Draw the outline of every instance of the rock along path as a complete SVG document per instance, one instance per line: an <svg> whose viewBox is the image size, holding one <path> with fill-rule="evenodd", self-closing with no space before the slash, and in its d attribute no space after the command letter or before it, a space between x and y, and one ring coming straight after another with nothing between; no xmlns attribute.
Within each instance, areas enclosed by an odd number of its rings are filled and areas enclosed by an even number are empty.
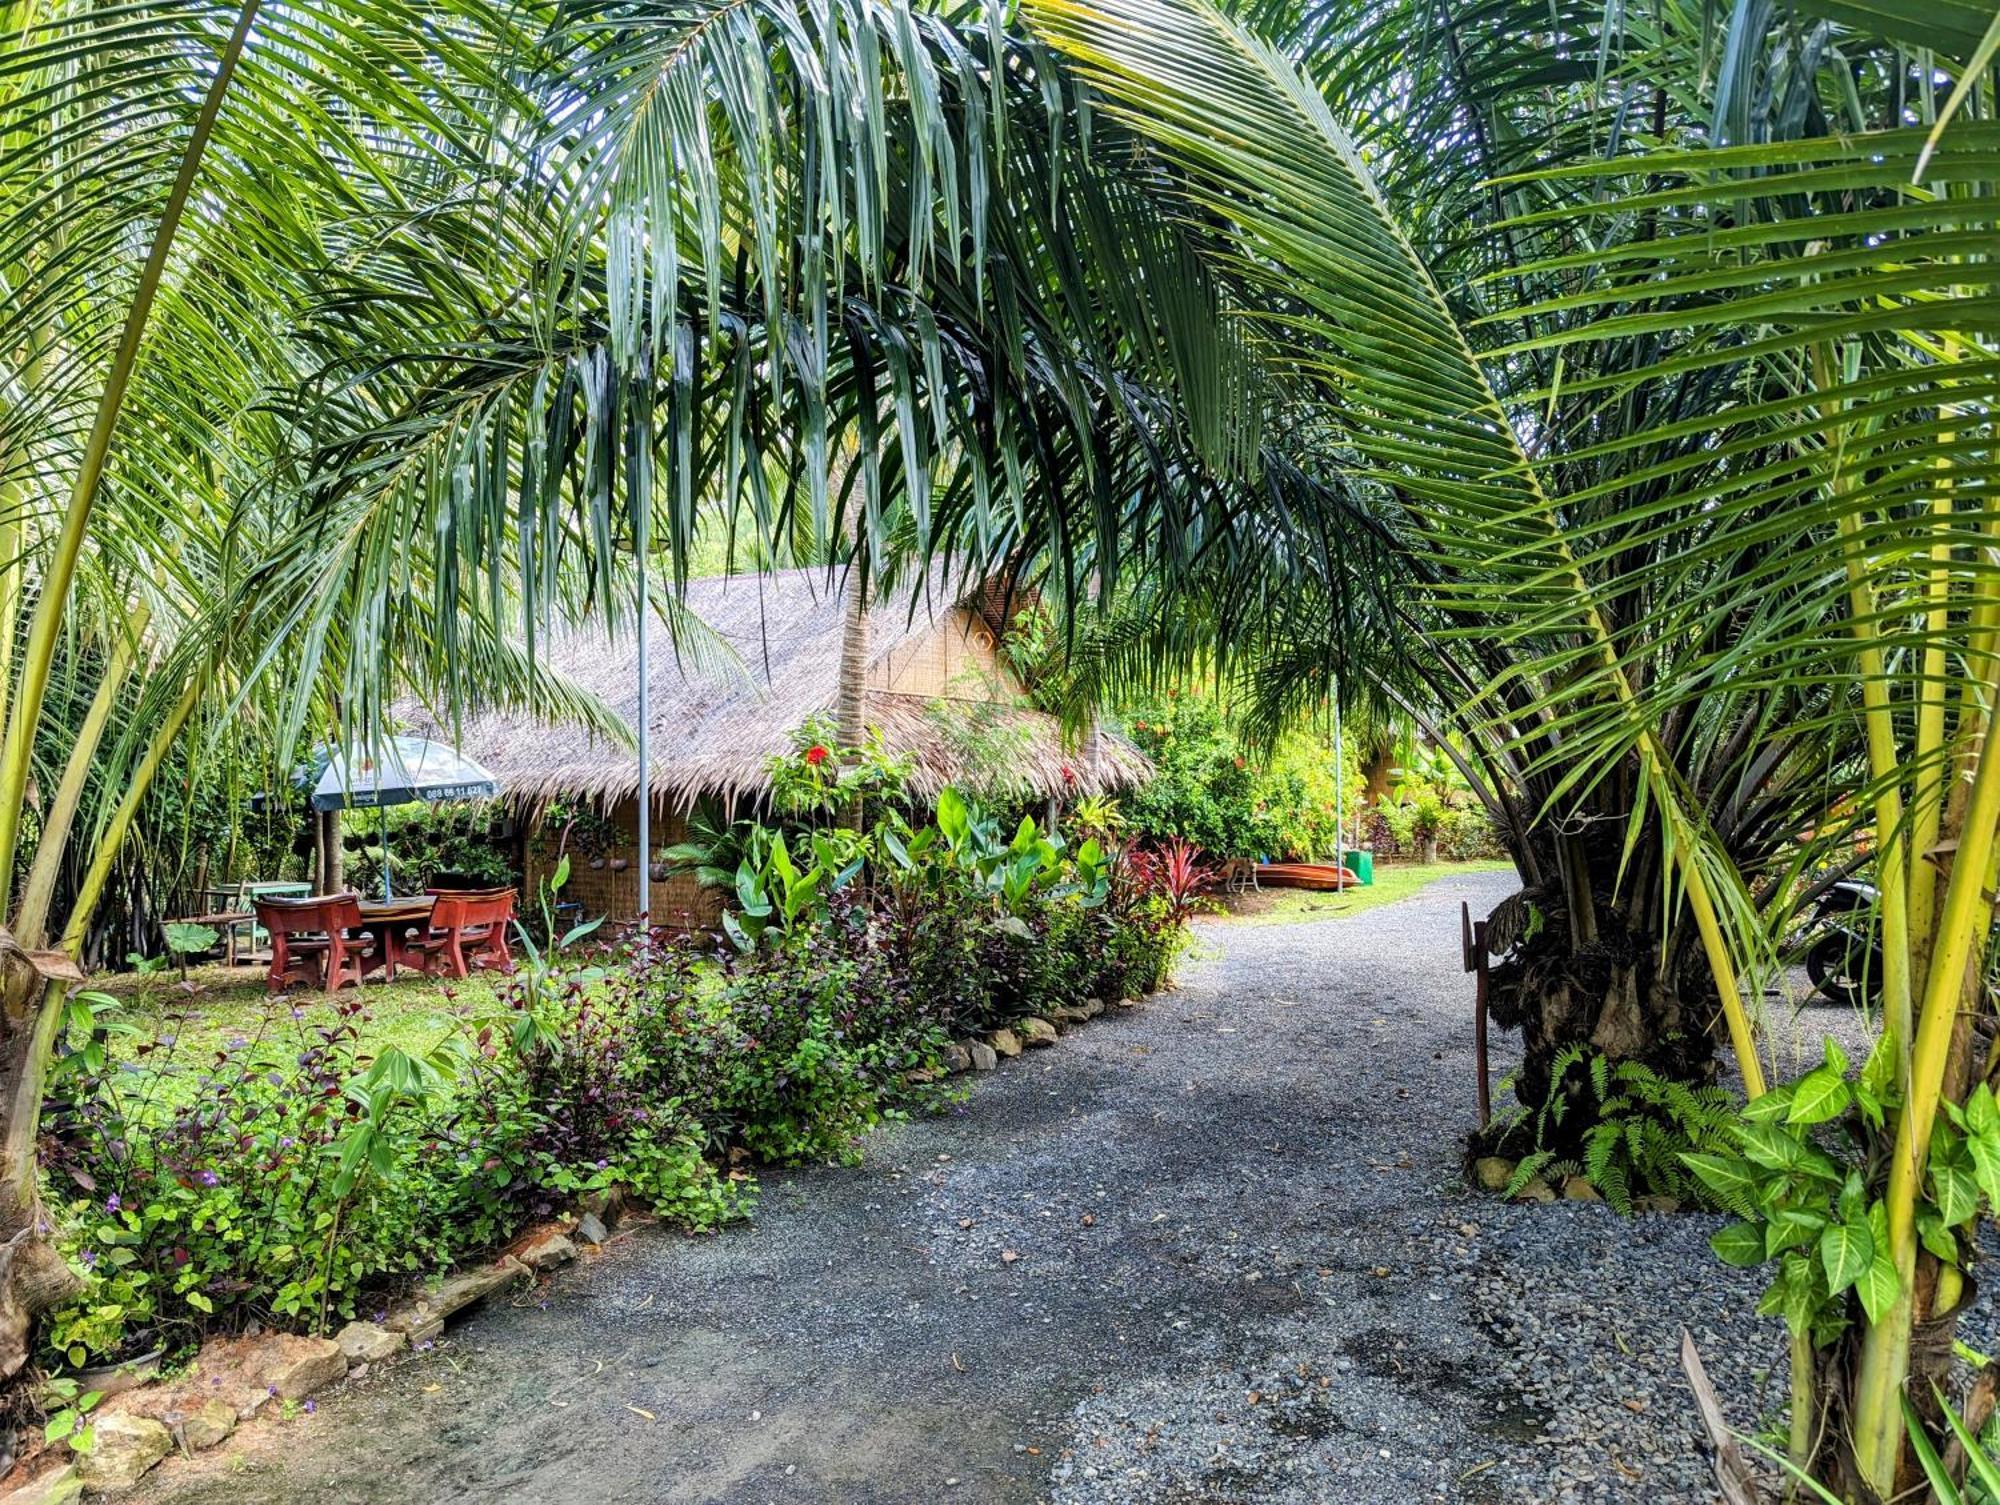
<svg viewBox="0 0 2000 1505"><path fill-rule="evenodd" d="M1749 1316L1758 1281L1713 1261L1702 1216L1617 1218L1601 1205L1507 1206L1463 1186L1457 1141L1472 1117L1471 982L1458 969L1458 901L1482 913L1512 887L1505 875L1445 878L1413 899L1354 917L1284 926L1209 923L1180 987L978 1079L966 1110L873 1135L864 1167L769 1175L755 1223L706 1240L640 1229L511 1303L500 1297L427 1355L392 1365L291 1421L252 1428L235 1446L157 1471L143 1493L158 1502L852 1502L1038 1502L1073 1505L1387 1501L1711 1500L1674 1354L1680 1325L1692 1328L1739 1426L1778 1402L1780 1329Z"/></svg>

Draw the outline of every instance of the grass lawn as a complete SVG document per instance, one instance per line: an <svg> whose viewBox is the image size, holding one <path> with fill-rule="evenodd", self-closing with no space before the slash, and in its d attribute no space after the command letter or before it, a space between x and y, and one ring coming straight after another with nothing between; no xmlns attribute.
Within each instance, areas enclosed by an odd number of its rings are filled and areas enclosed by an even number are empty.
<svg viewBox="0 0 2000 1505"><path fill-rule="evenodd" d="M152 1065L165 1053L181 1063L202 1063L236 1042L289 1038L334 1021L341 1006L361 1003L363 1035L378 1047L396 1046L412 1053L426 1052L454 1029L494 1008L493 980L477 971L465 980L431 979L407 972L391 985L375 979L330 997L317 990L300 989L276 998L266 995L263 966L230 968L217 965L191 968L185 988L175 972L145 976L124 972L91 981L90 989L114 996L121 1005L118 1016L134 1032L113 1036L113 1053L129 1058L149 1042L160 1046Z"/></svg>
<svg viewBox="0 0 2000 1505"><path fill-rule="evenodd" d="M1222 897L1221 919L1239 924L1269 924L1342 918L1408 897L1439 878L1462 873L1512 871L1512 863L1503 859L1460 862L1377 864L1374 884L1337 893L1273 888Z"/></svg>

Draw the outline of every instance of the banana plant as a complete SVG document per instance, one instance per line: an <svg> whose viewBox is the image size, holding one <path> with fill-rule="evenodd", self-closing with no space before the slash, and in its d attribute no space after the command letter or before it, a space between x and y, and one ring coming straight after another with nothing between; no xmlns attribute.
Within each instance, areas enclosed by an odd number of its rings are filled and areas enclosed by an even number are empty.
<svg viewBox="0 0 2000 1505"><path fill-rule="evenodd" d="M761 865L753 865L748 856L739 863L733 883L737 909L723 912L722 926L731 943L748 955L768 936L783 938L826 918L827 896L842 889L863 871L865 857L841 851L840 845L824 833L813 840L814 862L803 867L794 859L784 832L771 832Z"/></svg>

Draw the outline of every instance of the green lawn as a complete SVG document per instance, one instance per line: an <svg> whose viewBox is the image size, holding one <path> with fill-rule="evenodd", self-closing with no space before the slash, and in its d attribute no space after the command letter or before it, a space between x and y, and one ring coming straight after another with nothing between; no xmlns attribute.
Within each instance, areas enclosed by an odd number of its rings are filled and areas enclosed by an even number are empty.
<svg viewBox="0 0 2000 1505"><path fill-rule="evenodd" d="M461 982L406 974L392 985L375 980L329 997L317 990L300 989L275 999L266 995L263 968L215 966L191 968L186 989L175 974L117 974L91 981L90 987L120 1001L119 1018L134 1031L114 1036L114 1053L129 1057L148 1044L156 1045L153 1065L164 1054L181 1063L201 1062L236 1041L291 1037L334 1022L341 1008L360 1004L364 1034L372 1044L423 1053L456 1027L494 1009L493 981L478 972Z"/></svg>
<svg viewBox="0 0 2000 1505"><path fill-rule="evenodd" d="M1337 893L1290 889L1271 889L1224 897L1222 919L1239 924L1269 924L1339 919L1408 897L1439 878L1462 873L1511 871L1513 865L1504 859L1466 862L1408 863L1377 865L1374 884Z"/></svg>

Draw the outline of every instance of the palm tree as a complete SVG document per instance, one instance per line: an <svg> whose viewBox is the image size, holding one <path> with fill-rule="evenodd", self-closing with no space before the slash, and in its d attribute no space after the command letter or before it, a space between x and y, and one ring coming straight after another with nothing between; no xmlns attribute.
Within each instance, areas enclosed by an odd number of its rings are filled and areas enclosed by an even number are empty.
<svg viewBox="0 0 2000 1505"><path fill-rule="evenodd" d="M1941 138L1902 121L1900 84L1845 136L1828 132L1814 66L1789 53L1800 130L1745 130L1757 34L1731 41L1714 116L1689 120L1675 105L1702 97L1675 72L1706 40L1700 32L1624 38L1636 62L1557 94L1567 108L1596 86L1622 110L1649 67L1661 81L1645 140L1586 135L1587 159L1551 125L1532 133L1534 166L1499 182L1503 216L1477 237L1476 281L1449 297L1321 92L1289 58L1199 2L1033 0L1029 18L1138 134L1253 306L1267 353L1324 400L1358 472L1402 504L1417 537L1418 625L1435 655L1473 664L1462 713L1512 780L1536 794L1532 820L1556 859L1542 893L1578 956L1605 942L1606 903L1629 892L1678 932L1693 924L1751 1096L1764 1085L1738 980L1764 957L1762 909L1783 909L1793 882L1870 824L1881 846L1888 1122L1874 1137L1883 1174L1838 1214L1845 1239L1880 1229L1866 1279L1833 1289L1808 1261L1779 1278L1794 1317L1801 1462L1826 1438L1828 1476L1886 1497L1899 1487L1911 1323L1949 1317L1960 1299L1955 1238L1918 1242L1932 1124L1973 1075L1961 1009L1986 1010L1971 961L1984 951L2000 765L1983 733L2000 674L1990 630L1987 262L1995 215L1993 128L1967 119ZM1674 1004L1656 967L1608 1002L1593 1033ZM1502 89L1492 101L1460 93L1446 113L1455 130L1505 117L1521 97ZM1846 1384L1810 1390L1815 1333ZM1772 851L1813 813L1822 824L1789 863ZM1875 51L1887 79L1907 80L1911 60ZM1829 1339L1826 1311L1848 1313L1855 1339ZM1539 15L1506 41L1548 40ZM1834 811L1850 790L1861 810L1844 825Z"/></svg>
<svg viewBox="0 0 2000 1505"><path fill-rule="evenodd" d="M276 469L296 442L269 399L311 371L283 328L364 200L346 173L359 173L385 197L470 176L483 154L455 112L477 102L487 130L514 96L506 73L532 46L519 24L482 9L249 4L166 4L137 17L83 5L21 5L0 15L0 386L0 639L11 676L0 686L0 871L23 881L0 937L0 1376L24 1363L34 1315L75 1287L38 1214L34 1146L43 1079L92 918L159 771L191 726L237 737L266 709L274 746L288 744L343 680L449 664L436 682L603 716L532 665L483 615L458 611L470 588L419 539L342 537L341 547L395 554L406 589L366 641L350 639L299 586L338 596L346 578L309 572L338 553L294 508L293 480ZM59 672L81 697L74 721L49 696ZM30 829L28 790L51 789Z"/></svg>

